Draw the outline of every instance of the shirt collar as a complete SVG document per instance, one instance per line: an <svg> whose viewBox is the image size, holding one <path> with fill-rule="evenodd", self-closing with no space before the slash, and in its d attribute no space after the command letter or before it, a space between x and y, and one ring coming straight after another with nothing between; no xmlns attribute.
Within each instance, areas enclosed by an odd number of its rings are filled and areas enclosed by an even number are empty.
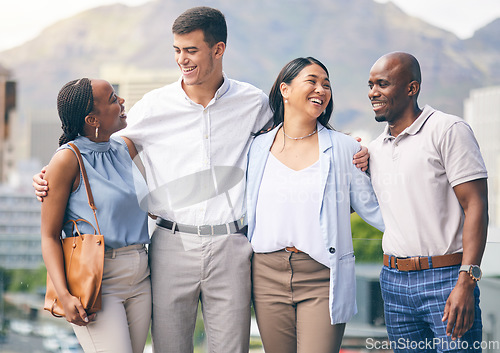
<svg viewBox="0 0 500 353"><path fill-rule="evenodd" d="M427 120L436 110L428 105L425 105L419 117L409 126L398 135L398 137L408 135L416 135L421 129ZM397 137L390 135L389 125L387 124L384 130L384 141L394 139Z"/></svg>
<svg viewBox="0 0 500 353"><path fill-rule="evenodd" d="M328 151L327 150L332 147L332 142L331 138L329 138L329 130L318 121L317 124L318 141L320 150L322 152Z"/></svg>
<svg viewBox="0 0 500 353"><path fill-rule="evenodd" d="M217 100L219 99L227 93L230 87L230 82L228 78L224 72L223 73L223 82L222 84L216 92L215 95L215 100Z"/></svg>
<svg viewBox="0 0 500 353"><path fill-rule="evenodd" d="M88 137L81 136L77 136L74 141L76 142L77 147L80 146L81 148L85 148L96 152L107 152L110 148L111 144L110 140L103 142L94 142L87 138Z"/></svg>
<svg viewBox="0 0 500 353"><path fill-rule="evenodd" d="M210 105L222 97L229 91L230 87L230 81L224 72L223 73L223 82L221 86L219 87L211 101L208 105ZM177 80L176 84L178 89L184 96L187 101L192 102L192 101L183 89L182 86L182 76Z"/></svg>

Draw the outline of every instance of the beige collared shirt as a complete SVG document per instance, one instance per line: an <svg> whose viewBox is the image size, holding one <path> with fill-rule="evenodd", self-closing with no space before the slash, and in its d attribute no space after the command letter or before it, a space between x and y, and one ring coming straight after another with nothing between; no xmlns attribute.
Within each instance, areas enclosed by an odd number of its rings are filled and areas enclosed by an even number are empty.
<svg viewBox="0 0 500 353"><path fill-rule="evenodd" d="M386 228L382 244L384 253L400 257L415 256L431 256L448 254L462 251L462 233L464 218L464 213L453 190L454 186L470 181L487 177L487 172L477 142L469 125L462 119L433 109L429 106L425 106L421 114L414 123L396 137L390 136L388 126L384 132L370 144L370 169L373 187L378 199Z"/></svg>

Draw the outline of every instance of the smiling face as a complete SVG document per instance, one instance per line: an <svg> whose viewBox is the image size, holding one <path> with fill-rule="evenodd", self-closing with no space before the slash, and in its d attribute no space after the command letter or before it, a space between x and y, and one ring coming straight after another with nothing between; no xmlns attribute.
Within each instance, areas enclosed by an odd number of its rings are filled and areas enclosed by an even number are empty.
<svg viewBox="0 0 500 353"><path fill-rule="evenodd" d="M281 85L282 96L289 102L285 104L285 119L287 114L306 116L311 119L317 119L327 107L332 95L330 81L326 72L318 64L312 64L303 68L300 72L289 84L283 83Z"/></svg>
<svg viewBox="0 0 500 353"><path fill-rule="evenodd" d="M203 30L196 30L186 34L174 34L174 41L175 59L182 73L184 87L189 86L208 84L219 82L222 76L222 68L221 59L225 48L224 43L220 42L211 47L205 42Z"/></svg>
<svg viewBox="0 0 500 353"><path fill-rule="evenodd" d="M93 79L91 82L92 87L94 104L93 109L89 116L93 116L99 129L99 136L104 139L109 138L110 135L126 127L127 125L123 98L118 97L110 83L104 80Z"/></svg>
<svg viewBox="0 0 500 353"><path fill-rule="evenodd" d="M412 81L409 71L404 69L400 61L395 57L383 57L376 62L371 69L368 84L370 89L368 95L375 113L375 119L380 122L385 121L392 123L402 118L405 112L412 107L413 93L411 85Z"/></svg>

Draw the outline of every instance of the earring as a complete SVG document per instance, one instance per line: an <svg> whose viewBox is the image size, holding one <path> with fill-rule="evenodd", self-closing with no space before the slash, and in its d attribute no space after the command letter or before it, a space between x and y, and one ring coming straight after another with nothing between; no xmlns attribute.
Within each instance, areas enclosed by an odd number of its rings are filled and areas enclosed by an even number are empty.
<svg viewBox="0 0 500 353"><path fill-rule="evenodd" d="M96 127L95 133L95 137L97 140L98 136L98 127Z"/></svg>
<svg viewBox="0 0 500 353"><path fill-rule="evenodd" d="M288 102L288 100L286 98L284 102L286 105Z"/></svg>

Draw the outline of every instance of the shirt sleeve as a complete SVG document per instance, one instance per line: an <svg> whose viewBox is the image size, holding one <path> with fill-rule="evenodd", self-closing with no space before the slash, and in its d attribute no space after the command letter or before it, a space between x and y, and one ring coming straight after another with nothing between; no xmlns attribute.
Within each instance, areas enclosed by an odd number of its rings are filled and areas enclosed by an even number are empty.
<svg viewBox="0 0 500 353"><path fill-rule="evenodd" d="M382 217L377 198L373 189L370 178L366 173L357 168L354 164L350 163L350 168L352 175L350 186L350 198L351 206L362 219L366 222L379 230L384 231L385 227ZM353 155L361 148L360 144L356 142L356 148L353 149L352 154Z"/></svg>
<svg viewBox="0 0 500 353"><path fill-rule="evenodd" d="M267 96L263 91L261 94L261 101L258 114L256 121L256 125L255 125L253 130L255 133L260 131L265 128L268 128L272 126L272 112L269 105L269 101Z"/></svg>
<svg viewBox="0 0 500 353"><path fill-rule="evenodd" d="M487 171L480 150L478 143L469 125L464 121L458 121L449 127L444 134L440 144L440 149L445 169L449 183L453 187L466 182L484 178L487 178Z"/></svg>

